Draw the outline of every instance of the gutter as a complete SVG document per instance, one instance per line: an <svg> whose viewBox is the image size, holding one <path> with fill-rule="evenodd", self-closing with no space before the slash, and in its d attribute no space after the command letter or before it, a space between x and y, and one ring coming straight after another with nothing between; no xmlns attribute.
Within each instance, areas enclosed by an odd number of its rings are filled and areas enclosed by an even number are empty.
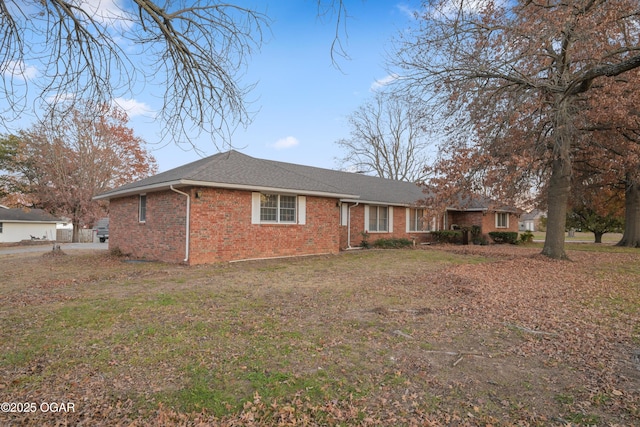
<svg viewBox="0 0 640 427"><path fill-rule="evenodd" d="M348 231L347 242L348 244L347 249L352 249L351 242L351 208L355 207L359 205L359 202L355 202L355 204L348 207L347 229Z"/></svg>
<svg viewBox="0 0 640 427"><path fill-rule="evenodd" d="M184 192L178 190L173 187L173 185L170 185L170 190L176 193L183 195L187 197L186 202L187 200L186 209L186 232L185 253L185 257L184 262L187 263L189 259L190 234L190 195Z"/></svg>

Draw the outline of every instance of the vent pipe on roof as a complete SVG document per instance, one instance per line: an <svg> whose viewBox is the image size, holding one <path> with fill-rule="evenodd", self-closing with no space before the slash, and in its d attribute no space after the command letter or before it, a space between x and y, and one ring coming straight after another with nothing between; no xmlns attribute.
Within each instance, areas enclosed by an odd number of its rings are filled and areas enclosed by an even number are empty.
<svg viewBox="0 0 640 427"><path fill-rule="evenodd" d="M170 189L174 192L178 193L187 197L186 202L187 200L186 209L186 234L185 253L185 257L184 262L187 263L189 259L190 232L190 195L184 192L178 190L173 187L173 185L170 185Z"/></svg>

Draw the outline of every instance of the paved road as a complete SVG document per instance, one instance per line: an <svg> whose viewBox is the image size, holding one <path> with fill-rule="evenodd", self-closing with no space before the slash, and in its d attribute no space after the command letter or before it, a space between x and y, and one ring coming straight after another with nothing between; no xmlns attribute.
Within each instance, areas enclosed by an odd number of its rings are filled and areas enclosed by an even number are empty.
<svg viewBox="0 0 640 427"><path fill-rule="evenodd" d="M7 254L32 253L51 251L52 249L52 244L45 244L47 245L21 246L16 246L0 248L0 255ZM60 247L62 251L77 250L108 250L108 243L60 243Z"/></svg>

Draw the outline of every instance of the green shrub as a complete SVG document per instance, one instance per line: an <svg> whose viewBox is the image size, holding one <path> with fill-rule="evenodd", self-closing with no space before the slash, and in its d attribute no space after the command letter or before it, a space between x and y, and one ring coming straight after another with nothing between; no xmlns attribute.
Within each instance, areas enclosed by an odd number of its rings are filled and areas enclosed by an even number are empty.
<svg viewBox="0 0 640 427"><path fill-rule="evenodd" d="M486 238L483 237L481 227L477 225L470 226L471 240L474 244L482 244L483 238L486 242Z"/></svg>
<svg viewBox="0 0 640 427"><path fill-rule="evenodd" d="M390 238L386 239L382 238L377 240L372 245L377 248L390 249L410 247L412 245L412 241L406 238Z"/></svg>
<svg viewBox="0 0 640 427"><path fill-rule="evenodd" d="M523 244L532 243L534 235L533 234L531 231L528 230L520 234L519 242Z"/></svg>
<svg viewBox="0 0 640 427"><path fill-rule="evenodd" d="M362 240L360 244L360 247L367 249L370 247L369 240L368 240L370 236L368 232L365 231L360 233L362 237Z"/></svg>
<svg viewBox="0 0 640 427"><path fill-rule="evenodd" d="M500 244L506 243L513 244L517 243L518 236L518 232L500 232L494 231L488 233L489 235L495 243Z"/></svg>
<svg viewBox="0 0 640 427"><path fill-rule="evenodd" d="M461 230L442 230L440 231L434 231L431 233L435 242L440 243L460 243L462 239Z"/></svg>

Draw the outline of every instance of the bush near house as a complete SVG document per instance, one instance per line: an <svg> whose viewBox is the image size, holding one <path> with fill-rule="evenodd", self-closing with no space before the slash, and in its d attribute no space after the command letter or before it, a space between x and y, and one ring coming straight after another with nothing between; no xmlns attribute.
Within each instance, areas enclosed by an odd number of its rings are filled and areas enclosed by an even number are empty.
<svg viewBox="0 0 640 427"><path fill-rule="evenodd" d="M534 236L532 232L527 230L527 231L524 232L520 234L519 243L524 244L532 243L533 241Z"/></svg>
<svg viewBox="0 0 640 427"><path fill-rule="evenodd" d="M462 239L462 232L459 230L441 230L439 231L434 231L431 233L435 242L440 243L461 243Z"/></svg>
<svg viewBox="0 0 640 427"><path fill-rule="evenodd" d="M518 232L498 232L494 231L488 233L489 235L496 244L505 244L503 243L516 244L518 237Z"/></svg>
<svg viewBox="0 0 640 427"><path fill-rule="evenodd" d="M383 238L376 240L372 245L377 248L387 249L391 249L404 248L412 246L412 241L406 238Z"/></svg>

